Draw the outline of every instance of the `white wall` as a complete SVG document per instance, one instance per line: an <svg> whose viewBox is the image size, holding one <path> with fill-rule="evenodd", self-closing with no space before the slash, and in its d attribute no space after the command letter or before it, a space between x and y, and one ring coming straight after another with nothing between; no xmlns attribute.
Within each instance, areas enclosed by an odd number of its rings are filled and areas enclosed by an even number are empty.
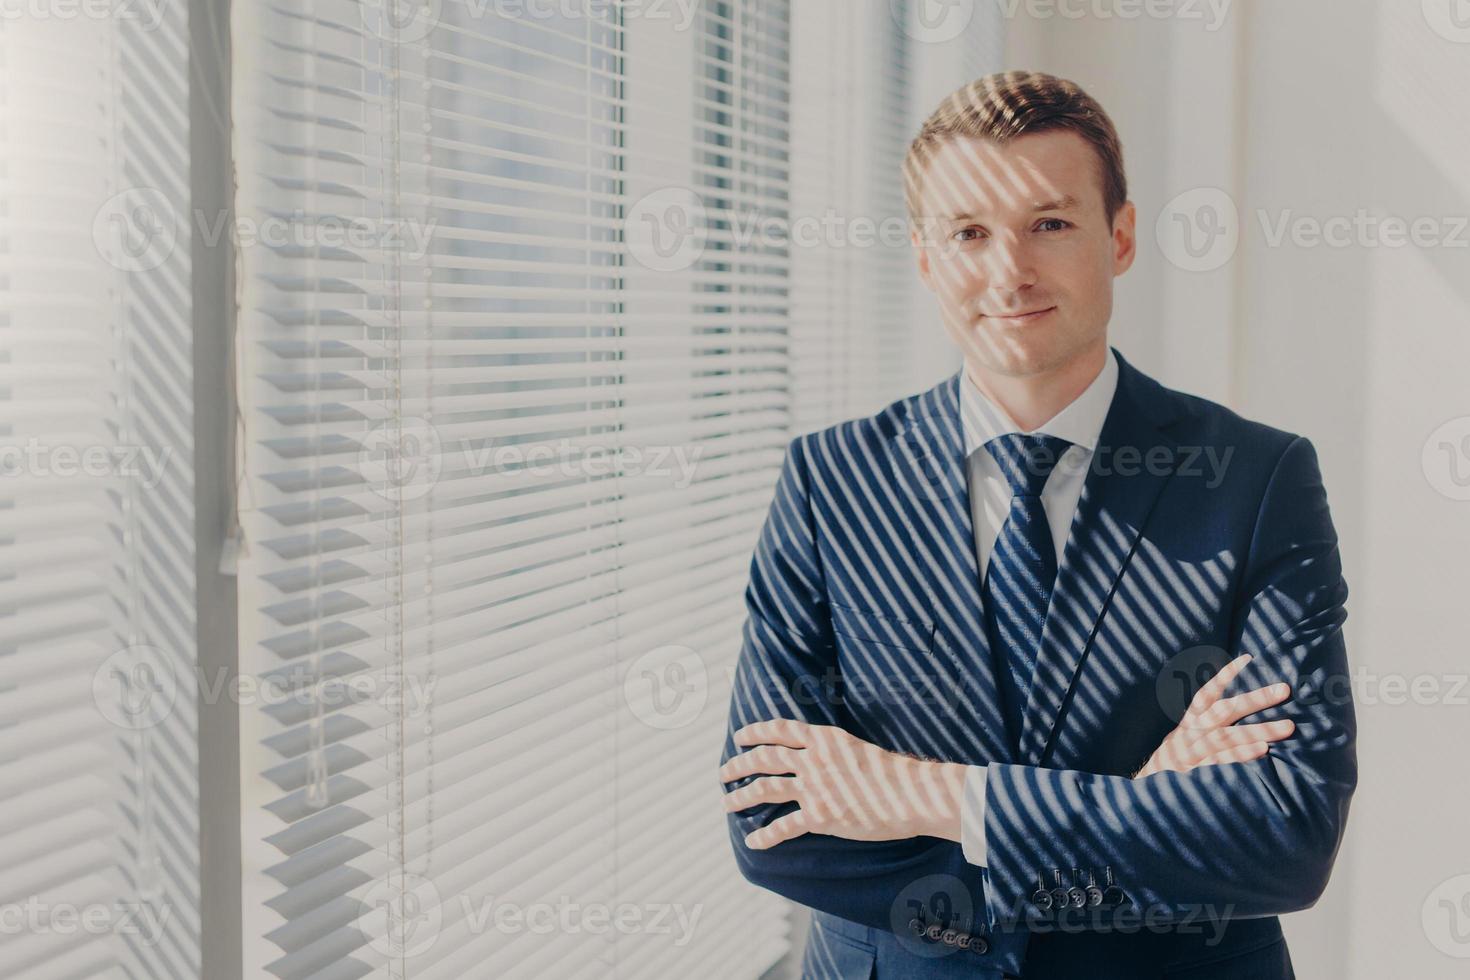
<svg viewBox="0 0 1470 980"><path fill-rule="evenodd" d="M1091 0L1055 5L1019 3L1007 26L1006 67L1044 70L1075 79L1104 104L1120 129L1141 232L1139 261L1119 285L1112 340L1135 362L1169 384L1224 402L1246 415L1306 435L1318 448L1351 592L1347 635L1359 720L1360 785L1329 892L1314 909L1283 919L1300 978L1462 977L1470 966L1470 784L1463 759L1470 718L1463 622L1470 523L1469 494L1470 434L1470 230L1460 229L1470 198L1470 5L1460 0L1305 0L1225 3L1225 18L1211 31L1208 4L1177 4L1206 18L1121 19L1127 0ZM1176 194L1216 187L1239 236L1234 256L1206 252L1195 272L1177 237L1157 238L1154 223ZM1272 242L1260 222L1263 208L1268 226L1297 219L1422 218L1420 245L1393 246L1343 224L1348 244ZM1115 13L1113 17L1032 16L1061 8ZM1198 220L1199 192L1178 212ZM1458 418L1466 422L1428 442L1440 425ZM1464 31L1450 18L1457 2Z"/></svg>

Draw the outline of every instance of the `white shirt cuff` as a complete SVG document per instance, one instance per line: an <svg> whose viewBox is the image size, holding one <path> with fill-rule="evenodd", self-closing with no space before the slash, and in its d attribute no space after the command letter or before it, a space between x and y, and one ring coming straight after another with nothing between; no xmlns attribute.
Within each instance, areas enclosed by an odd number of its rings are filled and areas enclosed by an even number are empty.
<svg viewBox="0 0 1470 980"><path fill-rule="evenodd" d="M967 862L980 867L987 867L988 855L985 832L985 814L987 779L988 771L986 766L971 765L967 767L961 812L961 836L962 852Z"/></svg>

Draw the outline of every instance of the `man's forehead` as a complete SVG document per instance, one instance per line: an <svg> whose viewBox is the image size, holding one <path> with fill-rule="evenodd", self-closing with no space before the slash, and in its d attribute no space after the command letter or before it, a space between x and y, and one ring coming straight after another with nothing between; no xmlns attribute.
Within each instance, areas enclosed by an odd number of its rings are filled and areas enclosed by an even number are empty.
<svg viewBox="0 0 1470 980"><path fill-rule="evenodd" d="M923 174L922 194L927 214L947 217L999 211L1069 210L1084 207L1091 197L1099 194L1093 150L1079 136L1066 130L1024 135L1004 144L976 138L958 137L944 140L932 153Z"/></svg>

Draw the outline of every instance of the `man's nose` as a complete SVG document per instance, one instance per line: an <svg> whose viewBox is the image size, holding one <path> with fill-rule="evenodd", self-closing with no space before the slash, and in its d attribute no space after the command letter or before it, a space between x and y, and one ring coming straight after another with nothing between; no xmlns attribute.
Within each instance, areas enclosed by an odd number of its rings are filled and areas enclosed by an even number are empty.
<svg viewBox="0 0 1470 980"><path fill-rule="evenodd" d="M994 238L982 257L985 275L991 287L997 290L1016 290L1035 284L1037 276L1032 252L1026 242L1013 236L1000 235Z"/></svg>

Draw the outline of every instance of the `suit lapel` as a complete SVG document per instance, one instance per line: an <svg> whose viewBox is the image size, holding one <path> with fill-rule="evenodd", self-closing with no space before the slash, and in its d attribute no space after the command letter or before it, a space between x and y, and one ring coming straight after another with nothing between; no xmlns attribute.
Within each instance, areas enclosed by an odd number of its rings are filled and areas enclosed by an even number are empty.
<svg viewBox="0 0 1470 980"><path fill-rule="evenodd" d="M1161 430L1173 416L1161 387L1119 357L1118 384L1100 435L1072 522L1039 647L1037 664L1024 714L1019 761L1029 765L1042 765L1063 709L1117 582L1135 549L1149 513L1178 461L1177 443ZM1169 448L1166 464L1146 465L1151 447ZM1120 449L1137 456L1120 458Z"/></svg>
<svg viewBox="0 0 1470 980"><path fill-rule="evenodd" d="M1132 556L1149 513L1178 460L1177 443L1161 430L1176 414L1160 386L1117 354L1120 376L1072 522L1039 647L1037 666L1024 712L1019 757L1015 759L1004 730L994 658L986 635L960 420L959 371L917 398L904 428L890 441L888 452L900 514L910 534L909 543L933 604L933 617L958 647L948 650L976 696L977 740L989 759L1041 765L1083 661L1122 572ZM1166 465L1146 465L1150 447L1170 449ZM1137 454L1131 461L1117 459L1120 448Z"/></svg>
<svg viewBox="0 0 1470 980"><path fill-rule="evenodd" d="M977 700L962 713L972 719L976 730L970 733L988 759L1013 762L1013 752L1005 732L994 665L984 625L960 422L958 385L961 376L958 371L947 380L920 395L912 407L905 428L890 441L888 453L899 510L911 538L902 545L911 548L916 566L925 580L922 585L933 603L931 616L940 626L944 655L952 659L955 671L966 679L964 691Z"/></svg>

